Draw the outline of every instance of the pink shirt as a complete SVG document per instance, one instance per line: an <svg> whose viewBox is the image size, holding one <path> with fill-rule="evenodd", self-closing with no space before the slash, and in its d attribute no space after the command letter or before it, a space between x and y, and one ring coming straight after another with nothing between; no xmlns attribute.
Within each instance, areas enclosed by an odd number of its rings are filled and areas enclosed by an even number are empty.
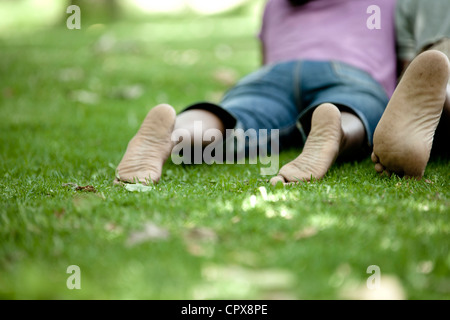
<svg viewBox="0 0 450 320"><path fill-rule="evenodd" d="M396 83L395 25L394 21L396 0L314 0L300 7L292 7L288 0L269 0L265 8L260 36L263 43L265 60L266 64L299 59L310 60L331 60L340 61L361 69L372 75L385 89L390 97L393 93ZM378 7L377 11L367 10L374 5Z"/></svg>

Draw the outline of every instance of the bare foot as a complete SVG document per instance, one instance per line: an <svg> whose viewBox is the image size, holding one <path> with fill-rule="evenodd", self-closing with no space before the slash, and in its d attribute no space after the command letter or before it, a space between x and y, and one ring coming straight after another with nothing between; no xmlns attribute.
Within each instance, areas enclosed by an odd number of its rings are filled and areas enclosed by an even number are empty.
<svg viewBox="0 0 450 320"><path fill-rule="evenodd" d="M343 132L341 126L341 114L338 108L332 104L327 103L317 107L312 116L311 129L302 152L298 157L281 168L277 176L271 179L271 184L274 185L280 182L285 184L294 183L301 181L309 181L312 179L321 179L327 172L338 156L343 136Z"/></svg>
<svg viewBox="0 0 450 320"><path fill-rule="evenodd" d="M176 112L170 105L162 104L150 110L137 133L131 140L121 161L117 168L115 184L120 182L149 184L156 183L160 180L164 163L170 155L173 145L171 137L176 117Z"/></svg>
<svg viewBox="0 0 450 320"><path fill-rule="evenodd" d="M406 71L391 99L374 133L374 145L372 160L375 164L375 169L378 173L390 175L394 173L400 176L413 177L418 179L422 178L430 156L435 131L440 119L446 96L446 89L450 73L448 58L439 51L431 50L421 54L414 59Z"/></svg>

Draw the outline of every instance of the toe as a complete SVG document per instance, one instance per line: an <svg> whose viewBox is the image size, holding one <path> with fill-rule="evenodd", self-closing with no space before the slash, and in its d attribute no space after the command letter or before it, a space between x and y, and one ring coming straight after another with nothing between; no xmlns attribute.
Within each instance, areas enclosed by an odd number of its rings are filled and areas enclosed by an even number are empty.
<svg viewBox="0 0 450 320"><path fill-rule="evenodd" d="M376 164L377 163L379 163L379 157L374 153L372 153L371 158L372 162Z"/></svg>
<svg viewBox="0 0 450 320"><path fill-rule="evenodd" d="M270 183L274 186L278 184L279 183L283 184L283 186L286 182L286 181L283 176L279 175L275 177L273 177L270 181Z"/></svg>
<svg viewBox="0 0 450 320"><path fill-rule="evenodd" d="M385 175L388 177L391 177L392 173L388 170L384 169L386 170L382 170L384 171L380 174Z"/></svg>
<svg viewBox="0 0 450 320"><path fill-rule="evenodd" d="M385 171L385 167L380 163L376 163L375 166L375 170L379 173L383 173L381 172Z"/></svg>
<svg viewBox="0 0 450 320"><path fill-rule="evenodd" d="M113 184L116 185L123 185L124 183L117 178L115 180L114 178Z"/></svg>

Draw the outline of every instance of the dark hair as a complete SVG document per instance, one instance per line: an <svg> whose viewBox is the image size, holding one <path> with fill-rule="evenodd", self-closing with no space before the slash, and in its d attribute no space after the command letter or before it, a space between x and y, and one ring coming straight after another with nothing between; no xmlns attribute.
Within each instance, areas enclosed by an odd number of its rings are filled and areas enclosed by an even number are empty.
<svg viewBox="0 0 450 320"><path fill-rule="evenodd" d="M293 6L300 6L312 1L314 0L286 0Z"/></svg>

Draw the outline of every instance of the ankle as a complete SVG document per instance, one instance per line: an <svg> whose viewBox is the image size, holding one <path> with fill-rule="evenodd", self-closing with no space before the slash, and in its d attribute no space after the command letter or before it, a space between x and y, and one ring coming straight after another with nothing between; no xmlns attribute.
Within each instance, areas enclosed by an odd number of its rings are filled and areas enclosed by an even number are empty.
<svg viewBox="0 0 450 320"><path fill-rule="evenodd" d="M351 113L343 112L342 115L342 123L341 128L342 136L340 144L339 156L352 157L355 155L359 155L365 144L366 136L365 128L361 120L355 115Z"/></svg>

